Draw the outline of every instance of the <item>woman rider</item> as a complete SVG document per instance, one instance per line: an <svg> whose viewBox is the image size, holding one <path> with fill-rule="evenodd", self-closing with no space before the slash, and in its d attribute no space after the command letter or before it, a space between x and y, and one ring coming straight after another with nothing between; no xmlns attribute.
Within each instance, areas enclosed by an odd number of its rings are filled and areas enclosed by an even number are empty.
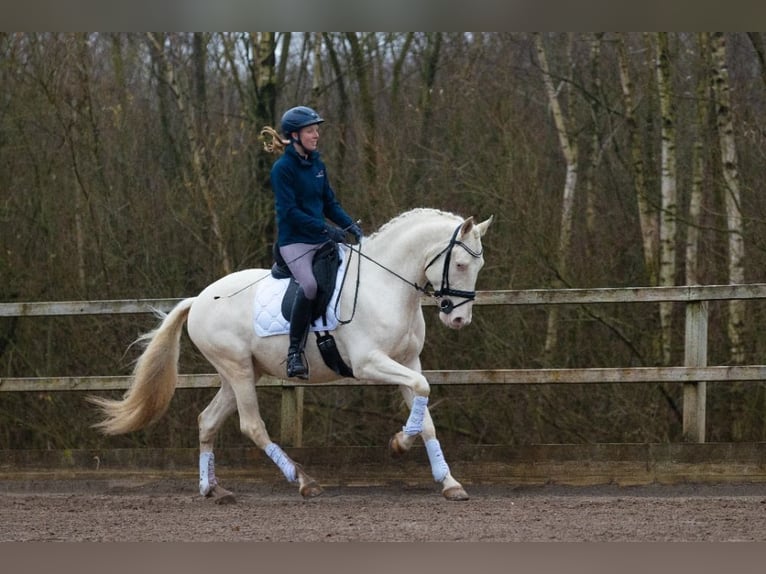
<svg viewBox="0 0 766 574"><path fill-rule="evenodd" d="M287 377L308 378L308 370L303 354L312 314L314 300L317 295L317 284L313 271L313 258L318 249L327 241L344 242L346 230L354 235L358 243L363 237L362 230L341 207L329 182L326 168L318 153L319 125L325 121L311 107L297 106L286 111L281 118L281 130L285 140L272 128L264 128L262 133L272 137L272 142L264 145L267 150L272 152L285 151L271 169L270 178L275 201L279 251L299 286L298 292L290 316L289 346L287 358Z"/></svg>

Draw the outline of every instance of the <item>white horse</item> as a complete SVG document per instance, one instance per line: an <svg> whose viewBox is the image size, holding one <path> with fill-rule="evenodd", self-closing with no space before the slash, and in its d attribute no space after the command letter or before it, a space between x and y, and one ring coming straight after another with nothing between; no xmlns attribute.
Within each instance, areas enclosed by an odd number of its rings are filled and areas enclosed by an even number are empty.
<svg viewBox="0 0 766 574"><path fill-rule="evenodd" d="M426 291L438 299L440 322L455 330L471 323L475 281L484 262L481 239L492 221L492 217L480 223L435 209L415 209L399 215L352 249L338 306L339 317L352 320L337 327L334 335L343 361L352 368L355 378L397 384L411 412L404 427L389 441L393 454L404 454L420 435L424 441L435 481L442 484L442 495L449 500L466 500L469 495L451 474L438 441L427 406L430 388L421 371L420 354L424 345L425 325L420 296ZM200 453L199 464L200 494L223 502L233 502L233 494L219 485L215 475L213 448L215 436L226 418L238 410L241 431L271 458L290 482L297 483L302 497L314 497L322 492L321 487L270 438L259 411L255 382L263 374L285 377L286 335L259 337L253 328L253 299L269 269L250 269L229 274L205 288L197 297L184 299L165 318L157 329L139 338L149 343L135 365L131 385L120 401L91 396L106 417L95 426L106 434L120 434L139 430L157 421L166 411L176 388L181 332L185 321L190 339L220 374L221 386L214 398L198 417ZM311 374L307 383L332 381L341 377L325 365L310 338L305 350Z"/></svg>

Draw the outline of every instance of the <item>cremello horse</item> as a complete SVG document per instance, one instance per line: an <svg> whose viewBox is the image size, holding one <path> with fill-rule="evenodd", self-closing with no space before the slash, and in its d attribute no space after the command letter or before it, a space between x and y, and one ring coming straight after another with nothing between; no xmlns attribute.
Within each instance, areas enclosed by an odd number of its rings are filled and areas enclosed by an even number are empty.
<svg viewBox="0 0 766 574"><path fill-rule="evenodd" d="M471 323L475 283L483 262L481 239L492 221L492 217L480 223L434 209L416 209L399 215L366 239L349 257L348 270L338 305L338 316L353 319L337 328L334 334L341 356L357 378L399 385L410 413L405 425L389 442L394 455L408 451L418 436L423 438L435 481L441 483L443 496L450 500L467 500L468 494L451 474L438 441L428 407L429 383L421 373L420 354L424 345L425 327L420 294L435 285L439 288L430 293L438 299L440 322L455 330ZM218 484L215 474L213 449L215 437L224 420L238 410L241 431L271 458L290 482L297 483L302 497L319 495L323 489L270 438L259 411L255 382L263 374L284 377L287 335L259 337L253 327L253 299L262 279L271 272L266 269L251 269L232 273L211 284L196 297L184 299L166 316L158 328L140 338L149 343L135 365L131 386L120 400L91 397L106 417L96 425L105 434L120 434L138 430L157 421L166 412L177 383L181 331L186 321L189 337L220 375L221 388L198 418L200 451L199 464L199 483L201 495L229 502L234 496ZM340 376L326 366L311 338L305 350L310 369L309 383L335 380Z"/></svg>

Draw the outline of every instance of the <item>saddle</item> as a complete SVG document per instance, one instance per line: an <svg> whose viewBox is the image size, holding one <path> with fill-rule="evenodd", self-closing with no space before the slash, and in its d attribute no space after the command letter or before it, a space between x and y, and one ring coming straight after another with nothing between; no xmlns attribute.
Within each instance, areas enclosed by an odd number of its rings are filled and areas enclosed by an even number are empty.
<svg viewBox="0 0 766 574"><path fill-rule="evenodd" d="M317 284L317 295L314 301L311 318L312 322L321 317L326 325L327 308L336 286L338 272L341 262L338 244L334 242L327 242L321 246L313 258L312 267ZM289 283L281 304L281 312L284 317L289 319L294 301L300 286L293 276L280 252L276 242L273 248L274 262L271 269L271 275L277 279L284 279L289 278ZM353 377L353 372L343 360L339 353L333 336L327 331L321 334L316 330L317 344L325 364L335 372L345 377Z"/></svg>

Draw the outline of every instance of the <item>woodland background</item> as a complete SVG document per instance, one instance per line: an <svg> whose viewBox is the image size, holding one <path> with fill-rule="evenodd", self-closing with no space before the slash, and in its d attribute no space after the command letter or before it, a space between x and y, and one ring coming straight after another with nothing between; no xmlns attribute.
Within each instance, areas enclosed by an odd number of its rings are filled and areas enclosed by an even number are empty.
<svg viewBox="0 0 766 574"><path fill-rule="evenodd" d="M269 266L274 233L273 200L267 176L274 157L264 153L258 133L266 125L278 126L282 111L294 105L311 105L325 118L320 145L337 197L368 234L407 208L427 206L495 220L484 242L486 264L476 287L481 290L745 283L766 282L766 74L763 33L255 33L45 33L0 35L0 302L190 297L228 271ZM637 304L545 308L475 306L473 325L459 333L443 329L427 307L428 334L423 359L424 369L642 366L683 364L683 306ZM431 403L442 443L663 442L682 440L679 384L434 387ZM129 344L157 323L153 316L0 318L0 377L128 374L139 350ZM80 393L0 393L0 448L196 447L196 418L215 390L178 390L167 416L156 427L124 437L103 438L90 428L97 416ZM306 390L304 445L383 445L407 416L396 388ZM708 441L766 441L766 387L761 383L708 385ZM763 302L710 305L709 364L764 364ZM279 392L263 388L259 395L266 423L275 434L279 423ZM185 338L181 372L211 372L211 368ZM222 430L218 446L246 445L234 416Z"/></svg>

